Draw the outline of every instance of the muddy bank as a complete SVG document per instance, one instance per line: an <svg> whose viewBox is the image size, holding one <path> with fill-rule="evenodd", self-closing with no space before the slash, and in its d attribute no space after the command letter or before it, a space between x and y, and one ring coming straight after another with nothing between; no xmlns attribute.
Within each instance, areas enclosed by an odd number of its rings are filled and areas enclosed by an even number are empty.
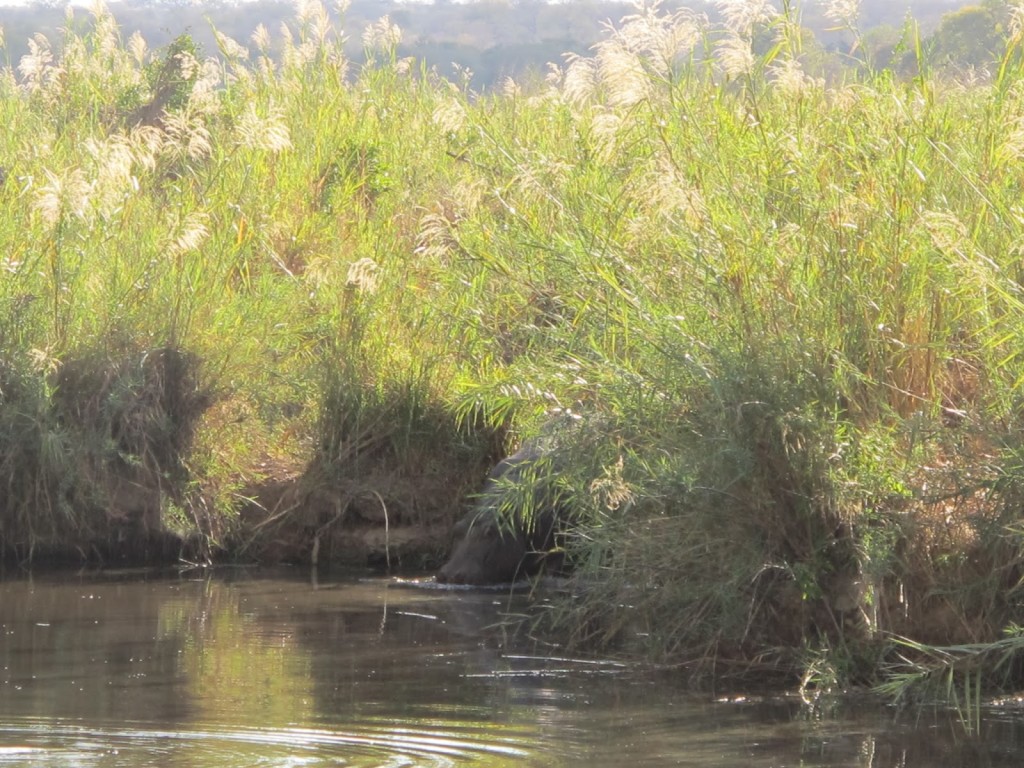
<svg viewBox="0 0 1024 768"><path fill-rule="evenodd" d="M295 563L315 565L366 566L391 569L423 569L437 567L450 545L450 529L460 501L453 500L454 509L448 507L447 496L436 480L408 478L400 482L393 478L364 478L361 482L345 486L314 485L306 476L275 478L251 489L250 500L242 509L238 528L227 541L220 557L257 561L264 564ZM443 506L435 501L440 497L446 500Z"/></svg>
<svg viewBox="0 0 1024 768"><path fill-rule="evenodd" d="M62 565L149 566L183 563L209 564L224 563L295 564L413 570L433 569L441 564L450 546L451 514L444 510L418 511L415 518L395 504L390 511L373 496L346 500L342 493L325 488L308 489L299 478L270 480L251 490L251 500L242 506L237 520L223 540L213 540L198 530L184 531L172 529L161 521L162 496L159 489L132 487L130 503L109 508L102 531L93 529L79 539L41 542L29 551L5 545L2 558L9 564L43 567Z"/></svg>

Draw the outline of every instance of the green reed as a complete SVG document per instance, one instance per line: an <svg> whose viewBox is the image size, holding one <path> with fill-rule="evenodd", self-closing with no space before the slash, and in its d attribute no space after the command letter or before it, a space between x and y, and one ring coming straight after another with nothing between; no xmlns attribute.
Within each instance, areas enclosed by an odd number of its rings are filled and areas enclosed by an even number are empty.
<svg viewBox="0 0 1024 768"><path fill-rule="evenodd" d="M342 55L342 29L316 4L303 4L285 37L258 30L250 41L221 40L209 58L184 37L160 52L118 29L104 8L70 24L59 47L37 39L31 57L0 77L2 212L0 216L0 465L6 546L27 557L39 536L68 545L104 534L118 481L157 487L158 513L202 532L211 547L232 541L242 512L263 481L301 478L303 499L333 498L331 510L300 523L319 535L355 514L441 527L452 520L503 433L513 442L541 431L555 412L580 414L559 482L572 499L577 534L564 543L578 566L579 596L550 612L568 637L580 642L635 643L700 675L727 669L797 675L806 650L827 649L845 681L871 679L893 633L933 645L993 642L1018 609L1019 410L1022 216L1015 170L1023 150L1018 33L993 83L961 86L920 66L912 81L865 68L828 81L812 72L792 7L772 19L730 16L717 28L698 14L641 6L586 56L554 65L546 78L476 95L397 55L398 30L385 19L364 35L368 63L358 67ZM188 364L175 378L148 363L157 351Z"/></svg>

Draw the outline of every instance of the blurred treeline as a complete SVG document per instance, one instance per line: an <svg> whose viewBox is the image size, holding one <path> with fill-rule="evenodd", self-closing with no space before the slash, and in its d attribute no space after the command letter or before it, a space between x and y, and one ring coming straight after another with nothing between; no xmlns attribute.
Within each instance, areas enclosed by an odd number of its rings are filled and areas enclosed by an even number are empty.
<svg viewBox="0 0 1024 768"><path fill-rule="evenodd" d="M505 77L521 78L543 74L549 62L562 62L566 54L585 54L600 38L609 20L618 20L630 12L631 3L608 0L573 0L556 4L534 0L416 3L387 0L354 0L345 11L343 21L335 8L329 10L347 35L346 52L354 62L363 60L362 32L386 14L403 31L399 55L414 58L445 77L464 80L474 89L483 90L501 83ZM897 3L869 0L860 4L856 30L844 29L826 16L824 4L808 3L802 6L799 21L805 30L804 55L820 75L835 78L853 66L864 64L906 72L913 69L914 56L905 43L910 18L935 63L956 73L988 74L1002 52L1009 4L996 0L973 4L958 0ZM137 30L153 49L165 46L186 32L210 55L217 49L213 28L236 40L246 41L260 23L275 33L294 13L294 3L277 0L258 0L242 3L127 0L113 4L110 9L126 36ZM16 65L28 51L28 40L37 33L58 42L61 29L68 26L68 3L51 0L0 8L0 22L6 47L0 52L0 63ZM711 3L664 3L663 8L690 7L715 19L717 12ZM89 15L80 9L75 18L83 21Z"/></svg>

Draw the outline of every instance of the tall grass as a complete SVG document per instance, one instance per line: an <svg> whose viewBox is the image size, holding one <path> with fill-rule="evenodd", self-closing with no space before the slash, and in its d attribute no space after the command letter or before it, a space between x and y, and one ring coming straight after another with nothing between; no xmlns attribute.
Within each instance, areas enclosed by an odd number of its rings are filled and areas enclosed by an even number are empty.
<svg viewBox="0 0 1024 768"><path fill-rule="evenodd" d="M810 71L795 8L750 16L751 4L729 4L720 27L696 13L641 5L585 57L570 57L541 81L476 95L396 55L400 30L384 19L364 36L369 64L356 68L342 55L342 32L319 4L300 3L295 21L275 37L261 27L248 42L219 37L219 54L206 59L186 37L155 53L136 35L125 40L104 7L72 19L60 44L36 39L31 56L0 76L2 214L0 218L0 465L5 548L27 555L38 539L74 543L105 532L119 487L145 488L153 523L200 531L209 546L247 540L253 499L267 507L255 520L299 529L314 553L328 532L361 525L446 525L507 433L510 443L541 430L554 411L583 415L567 439L560 483L573 500L575 534L566 544L577 567L580 592L551 616L575 642L633 642L700 675L732 669L793 675L810 656L821 680L873 680L891 632L931 645L990 643L1019 615L1021 461L1021 214L1017 166L1024 150L1019 25L1013 26L1004 63L992 83L964 87L929 72L923 52L914 80L864 68L827 82ZM287 503L259 495L261 486L294 479Z"/></svg>

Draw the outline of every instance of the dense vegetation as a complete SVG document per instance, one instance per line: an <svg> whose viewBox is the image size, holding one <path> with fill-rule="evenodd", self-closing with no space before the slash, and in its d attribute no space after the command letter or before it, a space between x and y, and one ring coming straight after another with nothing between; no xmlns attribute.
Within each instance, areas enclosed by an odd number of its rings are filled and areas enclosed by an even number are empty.
<svg viewBox="0 0 1024 768"><path fill-rule="evenodd" d="M343 531L361 527L381 533L386 556L412 558L430 548L401 532L447 526L502 442L538 432L559 412L568 455L557 478L574 509L578 533L567 543L580 587L548 617L575 643L640 643L650 656L681 664L694 675L804 673L807 685L940 680L969 692L1019 679L1024 480L1021 397L1024 104L1020 16L1015 14L992 82L967 86L932 75L916 37L906 38L917 72L905 81L866 65L832 86L802 68L802 31L791 15L729 2L720 26L693 12L638 8L587 57L573 57L542 80L480 98L396 55L400 31L385 18L365 32L366 66L352 67L324 10L304 4L272 61L270 33L257 29L251 51L221 35L219 57L203 59L189 37L153 53L137 34L125 41L104 8L68 29L58 59L39 37L26 60L0 74L0 269L0 529L8 555L111 548L122 537L171 527L190 538L190 556L298 541L315 561L322 541L344 555Z"/></svg>

